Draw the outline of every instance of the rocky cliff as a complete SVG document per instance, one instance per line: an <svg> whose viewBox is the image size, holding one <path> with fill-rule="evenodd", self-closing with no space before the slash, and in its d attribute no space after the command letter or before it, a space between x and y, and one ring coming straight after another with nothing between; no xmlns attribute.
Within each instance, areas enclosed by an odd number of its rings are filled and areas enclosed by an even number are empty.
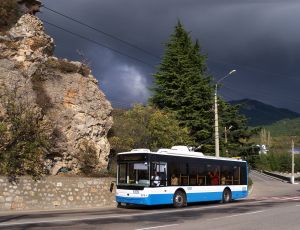
<svg viewBox="0 0 300 230"><path fill-rule="evenodd" d="M101 90L99 89L97 80L92 76L89 68L80 62L74 62L66 60L61 60L53 57L54 43L52 38L45 33L43 24L38 18L33 15L28 13L21 16L16 24L10 30L0 33L0 85L12 92L19 98L27 101L31 105L27 108L37 108L40 110L44 120L50 121L55 130L55 143L49 149L47 153L47 159L45 163L50 174L56 174L62 168L66 168L74 172L78 171L79 165L77 156L83 148L81 147L82 143L88 144L96 151L99 162L98 167L103 168L107 166L107 158L110 148L107 138L107 134L112 125L111 105ZM4 116L5 112L4 107L0 105L0 116Z"/></svg>

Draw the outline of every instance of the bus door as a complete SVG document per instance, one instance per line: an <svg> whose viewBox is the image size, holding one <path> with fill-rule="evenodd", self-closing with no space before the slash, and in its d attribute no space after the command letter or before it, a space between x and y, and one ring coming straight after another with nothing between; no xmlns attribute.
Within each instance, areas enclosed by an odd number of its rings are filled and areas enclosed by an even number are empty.
<svg viewBox="0 0 300 230"><path fill-rule="evenodd" d="M152 162L151 167L151 184L153 187L162 186L167 186L167 163L165 162Z"/></svg>

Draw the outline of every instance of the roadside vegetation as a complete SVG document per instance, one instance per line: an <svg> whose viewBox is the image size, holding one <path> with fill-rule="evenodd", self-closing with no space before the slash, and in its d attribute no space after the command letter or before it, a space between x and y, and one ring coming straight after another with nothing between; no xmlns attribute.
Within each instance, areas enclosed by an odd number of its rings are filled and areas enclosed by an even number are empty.
<svg viewBox="0 0 300 230"><path fill-rule="evenodd" d="M290 120L284 120L277 122L272 125L264 127L261 131L259 135L253 137L252 141L260 145L265 144L268 150L266 154L262 154L253 158L252 162L253 162L252 166L260 170L276 171L281 172L291 172L291 164L292 159L291 154L291 150L292 140L294 140L295 148L300 147L300 136L296 134L300 131L300 126L298 125L299 119L294 119ZM300 154L295 154L295 172L300 172ZM291 126L290 132L288 131Z"/></svg>
<svg viewBox="0 0 300 230"><path fill-rule="evenodd" d="M16 0L1 0L0 5L0 32L2 32L6 30L12 25L17 22L20 13L18 9L18 5Z"/></svg>
<svg viewBox="0 0 300 230"><path fill-rule="evenodd" d="M29 175L36 179L40 178L41 176L45 175L46 171L44 166L44 162L46 158L47 151L51 144L53 130L50 123L44 121L41 111L39 108L31 106L26 97L22 97L17 94L17 88L11 92L5 87L1 85L0 105L1 111L5 111L5 114L0 114L0 175L4 175L13 180L22 175Z"/></svg>

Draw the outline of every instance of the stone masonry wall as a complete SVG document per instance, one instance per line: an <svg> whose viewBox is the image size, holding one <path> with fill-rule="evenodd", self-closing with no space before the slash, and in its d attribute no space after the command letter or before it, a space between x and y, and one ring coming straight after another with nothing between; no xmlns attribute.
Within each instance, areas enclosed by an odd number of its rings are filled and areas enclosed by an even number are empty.
<svg viewBox="0 0 300 230"><path fill-rule="evenodd" d="M17 184L12 184L4 177L0 177L0 211L25 210L53 210L79 208L91 208L109 206L115 206L115 193L109 191L111 182L115 178L93 178L52 176L39 181L34 181L28 177L21 177Z"/></svg>

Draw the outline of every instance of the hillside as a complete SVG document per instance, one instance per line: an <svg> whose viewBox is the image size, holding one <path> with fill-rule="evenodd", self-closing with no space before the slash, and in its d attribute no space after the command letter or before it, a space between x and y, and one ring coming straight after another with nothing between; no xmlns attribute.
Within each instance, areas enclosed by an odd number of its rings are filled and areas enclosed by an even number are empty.
<svg viewBox="0 0 300 230"><path fill-rule="evenodd" d="M270 131L271 135L274 136L300 136L300 118L295 118L297 119L287 119L279 121L271 125L265 126L266 130Z"/></svg>
<svg viewBox="0 0 300 230"><path fill-rule="evenodd" d="M248 119L248 125L253 127L257 126L261 126L270 125L278 121L286 119L292 119L300 117L300 114L287 109L279 108L254 100L248 99L244 99L242 100L228 102L234 105L240 104L241 105L240 112L245 115Z"/></svg>

